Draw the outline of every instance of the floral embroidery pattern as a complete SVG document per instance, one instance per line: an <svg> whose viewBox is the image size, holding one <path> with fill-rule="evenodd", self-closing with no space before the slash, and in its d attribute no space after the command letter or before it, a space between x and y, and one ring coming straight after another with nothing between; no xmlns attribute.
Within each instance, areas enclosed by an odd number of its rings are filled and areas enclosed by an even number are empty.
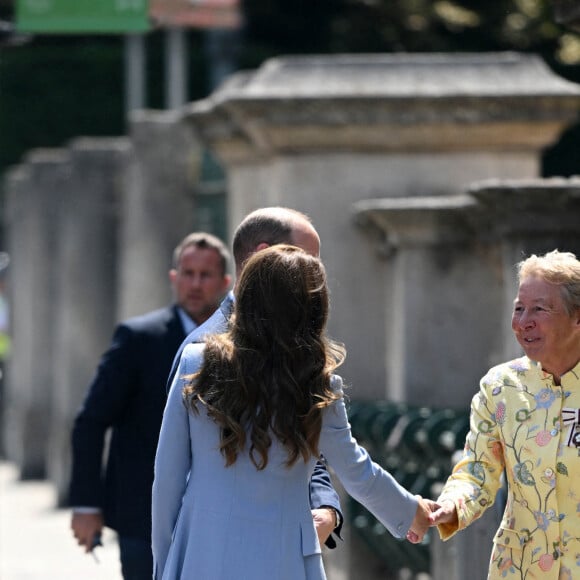
<svg viewBox="0 0 580 580"><path fill-rule="evenodd" d="M479 393L472 399L471 430L467 437L463 457L444 487L440 499L452 499L456 504L460 530L476 519L493 503L500 484L500 476L505 466L510 492L504 517L495 538L488 579L555 580L580 577L580 490L577 497L573 481L580 476L580 459L575 448L565 447L561 415L564 405L580 407L580 363L561 386L554 385L552 377L525 356L491 369L482 381ZM441 530L442 536L446 538L457 530Z"/></svg>

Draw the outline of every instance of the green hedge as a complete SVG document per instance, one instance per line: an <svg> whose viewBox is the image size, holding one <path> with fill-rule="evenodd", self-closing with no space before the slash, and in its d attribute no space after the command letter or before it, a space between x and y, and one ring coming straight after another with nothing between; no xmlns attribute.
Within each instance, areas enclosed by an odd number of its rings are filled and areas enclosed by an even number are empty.
<svg viewBox="0 0 580 580"><path fill-rule="evenodd" d="M125 134L124 97L124 41L122 37L106 36L65 37L61 36L37 36L24 45L0 45L0 174L10 165L17 163L30 148L64 146L70 139L80 136L113 136ZM148 108L163 109L164 79L164 39L161 33L148 34L146 44L147 54ZM206 95L205 67L199 35L192 33L188 38L190 45L190 94L193 99Z"/></svg>

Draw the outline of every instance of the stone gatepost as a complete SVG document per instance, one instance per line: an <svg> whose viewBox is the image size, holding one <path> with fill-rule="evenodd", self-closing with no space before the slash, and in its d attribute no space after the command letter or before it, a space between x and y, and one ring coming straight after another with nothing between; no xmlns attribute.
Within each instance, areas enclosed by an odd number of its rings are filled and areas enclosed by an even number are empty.
<svg viewBox="0 0 580 580"><path fill-rule="evenodd" d="M392 264L377 256L372 238L355 226L355 202L366 200L463 195L471 182L491 178L521 178L538 176L541 150L555 141L565 127L575 121L580 105L580 88L555 76L537 57L503 52L499 54L399 54L282 58L269 61L256 71L235 76L208 99L192 104L184 113L201 140L213 149L226 167L229 186L230 233L246 212L263 205L283 204L310 214L322 237L322 256L327 266L332 293L331 333L346 343L349 354L342 373L355 385L351 397L390 398L395 387L388 380L400 372L390 368L389 353L392 348L390 323ZM434 361L428 352L417 353L419 368L429 368ZM442 341L436 329L425 329L435 343ZM435 404L439 398L435 388L426 404ZM406 321L411 326L421 325L420 319L412 317Z"/></svg>
<svg viewBox="0 0 580 580"><path fill-rule="evenodd" d="M7 177L6 216L7 245L11 258L11 271L9 281L9 300L12 310L12 323L13 343L11 356L8 362L6 386L7 403L5 429L7 456L19 466L21 479L44 478L47 472L48 439L53 410L52 392L54 387L53 374L54 367L58 265L57 258L58 230L55 226L62 211L66 211L63 205L70 179L70 160L67 152L62 150L34 150L25 159L23 165L13 170Z"/></svg>
<svg viewBox="0 0 580 580"><path fill-rule="evenodd" d="M525 256L557 248L570 250L580 256L580 230L579 179L537 179L521 180L488 180L472 184L465 195L358 201L354 206L359 225L368 230L375 228L378 252L390 261L392 274L387 283L390 304L388 322L388 359L390 395L394 400L425 401L432 405L454 407L467 406L480 378L490 366L519 355L520 351L511 331L511 314L517 289L515 264ZM428 353L429 367L417 362L417 353ZM453 344L457 338L462 347Z"/></svg>
<svg viewBox="0 0 580 580"><path fill-rule="evenodd" d="M9 305L11 344L10 353L5 365L4 385L1 428L5 454L7 459L19 465L24 463L25 447L22 430L22 420L26 413L30 395L31 370L28 361L27 345L31 343L34 326L29 318L27 305L14 300L16 287L25 299L31 299L34 286L31 277L32 273L30 269L26 268L28 248L27 240L30 234L30 225L27 219L27 206L30 202L30 173L25 165L19 165L9 170L4 177L5 198L4 225L6 233L6 249L11 257L10 274L7 278L6 287L6 294ZM11 381L13 370L15 377Z"/></svg>
<svg viewBox="0 0 580 580"><path fill-rule="evenodd" d="M54 306L57 319L53 338L54 346L53 368L54 382L49 450L48 476L56 487L58 504L63 505L67 502L71 455L70 440L73 421L93 376L99 359L109 343L116 320L117 272L119 248L120 210L126 185L131 146L127 139L83 138L72 142L69 147L71 172L66 194L65 211L61 212L54 226L58 233L58 267L56 271L58 291Z"/></svg>
<svg viewBox="0 0 580 580"><path fill-rule="evenodd" d="M194 187L197 181L201 162L201 150L186 126L175 111L137 111L131 115L130 137L134 150L134 161L122 210L124 218L121 233L119 264L119 303L117 316L119 320L162 307L171 301L171 293L168 272L171 267L172 251L179 241L193 229L195 208Z"/></svg>
<svg viewBox="0 0 580 580"><path fill-rule="evenodd" d="M266 205L287 205L310 215L322 238L322 257L327 267L332 296L330 334L346 343L349 355L341 372L352 386L350 398L397 399L440 407L453 398L458 406L468 401L490 356L500 353L504 346L493 348L493 333L503 312L490 313L482 329L469 325L487 306L502 302L502 260L493 247L479 243L469 216L474 204L464 199L465 207L453 207L455 196L464 196L471 183L492 178L517 179L538 177L542 149L556 141L566 127L576 121L580 104L580 88L556 76L534 55L502 54L400 54L280 58L269 61L256 71L235 75L208 99L191 104L184 114L200 139L218 155L227 171L230 233L248 211ZM367 554L365 570L346 560L333 570L334 554L328 554L329 577L375 578L372 554ZM386 200L403 205L391 208L387 235L382 227L359 228L361 212L367 216ZM438 200L420 215L411 213L411 199Z"/></svg>
<svg viewBox="0 0 580 580"><path fill-rule="evenodd" d="M354 206L360 227L367 230L378 228L379 249L388 261L390 273L385 283L390 301L386 323L389 396L394 401L419 402L438 407L467 408L474 389L487 362L487 354L494 344L498 330L497 307L502 295L500 281L494 274L494 253L480 245L472 224L478 209L476 200L468 195L396 198L356 202Z"/></svg>

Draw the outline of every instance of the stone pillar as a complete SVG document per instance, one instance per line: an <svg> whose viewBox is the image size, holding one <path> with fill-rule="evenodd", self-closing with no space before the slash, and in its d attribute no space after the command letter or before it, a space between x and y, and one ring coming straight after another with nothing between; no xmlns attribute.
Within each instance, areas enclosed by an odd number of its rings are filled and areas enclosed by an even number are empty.
<svg viewBox="0 0 580 580"><path fill-rule="evenodd" d="M487 577L492 547L492 541L500 521L500 517L493 507L467 529L446 542L441 541L436 530L431 530L431 580L465 580L471 578L479 580Z"/></svg>
<svg viewBox="0 0 580 580"><path fill-rule="evenodd" d="M191 105L184 113L198 136L217 154L227 171L230 233L245 213L259 206L276 204L291 206L310 215L322 238L322 255L328 271L333 301L330 328L332 335L346 343L349 353L342 372L354 388L350 396L368 398L392 394L389 380L397 371L389 368L391 352L388 305L392 304L392 263L376 258L373 241L355 223L354 203L367 200L463 195L471 182L491 178L515 179L538 176L541 150L556 140L565 127L575 121L580 104L580 87L556 77L537 57L510 53L493 54L402 54L281 58L269 61L256 71L234 76L209 98Z"/></svg>
<svg viewBox="0 0 580 580"><path fill-rule="evenodd" d="M8 175L7 182L6 216L7 246L12 259L9 295L12 308L13 347L7 370L7 407L5 431L8 458L15 462L20 469L21 479L44 478L47 471L47 446L53 408L52 403L54 356L54 334L56 325L55 306L57 301L56 286L58 264L56 256L58 230L55 226L62 211L66 211L62 204L70 177L70 166L67 152L62 150L35 150L26 157L24 164Z"/></svg>
<svg viewBox="0 0 580 580"><path fill-rule="evenodd" d="M130 118L130 136L134 150L134 158L126 196L123 201L122 213L125 217L122 223L119 264L119 304L117 318L122 319L164 306L171 301L171 292L168 277L174 247L193 228L195 205L193 187L197 180L201 161L201 150L176 112L136 111Z"/></svg>
<svg viewBox="0 0 580 580"><path fill-rule="evenodd" d="M502 298L501 257L488 245L482 243L482 236L476 225L487 221L480 216L482 211L475 198L469 195L370 200L355 204L359 225L364 228L378 228L381 253L392 261L390 281L392 288L385 293L391 297L387 310L392 313L387 323L390 394L391 399L406 402L417 402L434 407L449 407L467 410L480 378L488 368L488 355L496 348L498 331L502 326ZM483 578L487 573L489 554L479 546L490 546L499 521L495 510L491 510L482 519L448 543L440 542L435 529L430 532L431 573L433 580L462 580L468 576L467 571L475 578ZM469 561L461 555L470 554Z"/></svg>
<svg viewBox="0 0 580 580"><path fill-rule="evenodd" d="M568 250L580 255L580 179L491 180L474 183L465 195L445 197L367 200L354 205L362 228L378 227L379 252L390 257L392 274L386 286L386 296L390 297L387 324L390 398L406 402L419 401L432 406L461 407L468 404L480 377L493 364L519 356L522 352L513 337L510 320L517 289L515 264L526 256L555 249ZM434 384L445 384L445 389L433 389ZM477 361L468 353L478 353ZM457 336L461 345L454 345Z"/></svg>
<svg viewBox="0 0 580 580"><path fill-rule="evenodd" d="M20 426L26 403L30 398L25 395L26 385L30 383L31 378L26 347L31 341L34 328L28 317L26 305L15 300L15 288L20 288L20 295L31 297L33 287L31 277L32 272L26 267L28 244L24 242L28 237L26 217L27 213L26 207L29 200L30 176L26 165L20 165L7 171L4 180L5 210L3 215L6 234L6 249L11 257L10 276L7 280L6 294L10 307L10 328L12 345L10 353L5 365L2 419L0 423L5 454L7 459L20 465L24 456L24 443ZM12 369L20 369L11 382Z"/></svg>
<svg viewBox="0 0 580 580"><path fill-rule="evenodd" d="M493 345L497 334L496 305L501 300L501 287L494 273L493 253L478 248L470 216L478 211L476 200L468 195L369 200L355 204L359 224L363 229L378 228L383 240L379 248L382 254L388 257L390 275L385 282L388 316L385 321L389 393L382 395L395 401L414 403L418 401L427 406L464 408L468 406L473 391L486 368L487 360L485 355ZM467 353L479 353L477 359ZM478 332L465 332L476 327Z"/></svg>
<svg viewBox="0 0 580 580"><path fill-rule="evenodd" d="M561 179L489 180L472 184L468 192L477 200L481 208L476 226L496 248L501 257L502 300L497 306L501 314L501 335L502 339L497 341L499 361L507 360L521 355L521 350L514 338L511 329L511 317L517 290L516 265L521 259L534 253L541 254L554 249L573 252L580 257L580 178Z"/></svg>
<svg viewBox="0 0 580 580"><path fill-rule="evenodd" d="M53 413L50 432L48 476L56 486L58 503L63 506L67 500L71 457L70 438L73 421L92 378L101 355L109 344L116 318L117 278L117 264L119 252L119 226L121 219L119 212L126 187L127 168L130 154L130 144L126 139L84 138L72 142L69 148L71 174L66 193L66 210L61 213L55 226L58 231L58 266L56 273L58 280L58 291L54 307L57 318L53 340L54 355L53 359L54 389L52 395Z"/></svg>

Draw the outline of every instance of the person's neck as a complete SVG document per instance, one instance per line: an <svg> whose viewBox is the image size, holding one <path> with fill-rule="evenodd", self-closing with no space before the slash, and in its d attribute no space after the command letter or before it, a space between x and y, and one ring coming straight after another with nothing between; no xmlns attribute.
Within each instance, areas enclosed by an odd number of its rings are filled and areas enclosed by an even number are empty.
<svg viewBox="0 0 580 580"><path fill-rule="evenodd" d="M562 365L558 368L563 368L566 370L555 370L546 366L542 365L542 369L548 374L552 375L553 379L555 385L560 386L562 376L569 372L577 366L580 361L580 358L576 358L573 363Z"/></svg>
<svg viewBox="0 0 580 580"><path fill-rule="evenodd" d="M184 315L192 322L197 326L198 326L204 323L209 317L209 315L204 317L200 317L198 316L196 317L189 313L183 306L179 305L178 306L179 308L183 314Z"/></svg>

